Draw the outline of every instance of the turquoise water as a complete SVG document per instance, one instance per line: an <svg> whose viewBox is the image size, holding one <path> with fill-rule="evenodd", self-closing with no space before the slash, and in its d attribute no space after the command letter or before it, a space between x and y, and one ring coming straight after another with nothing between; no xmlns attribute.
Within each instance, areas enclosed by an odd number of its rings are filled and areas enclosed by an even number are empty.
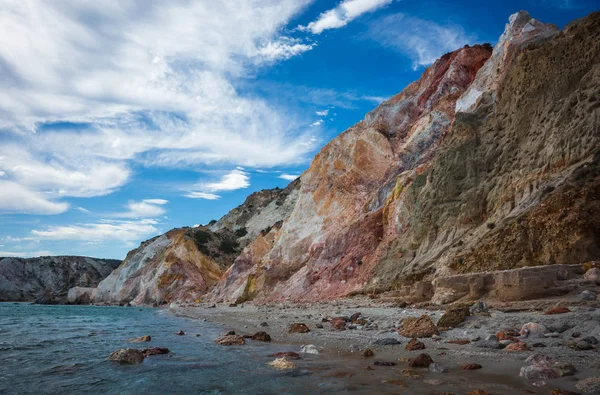
<svg viewBox="0 0 600 395"><path fill-rule="evenodd" d="M206 322L177 318L164 310L145 308L78 306L57 306L8 303L0 303L0 394L36 393L69 394L93 393L140 394L204 393L211 394L240 393L315 393L325 391L344 391L344 385L338 381L313 380L309 370L276 371L265 364L272 360L269 353L291 350L289 345L249 341L245 346L231 347L217 346L212 340L224 329ZM139 365L127 366L107 361L107 357L117 348L144 348L149 346L168 347L172 354L152 356ZM152 335L151 343L129 343L124 340L143 335ZM185 336L174 335L179 330L186 332Z"/></svg>

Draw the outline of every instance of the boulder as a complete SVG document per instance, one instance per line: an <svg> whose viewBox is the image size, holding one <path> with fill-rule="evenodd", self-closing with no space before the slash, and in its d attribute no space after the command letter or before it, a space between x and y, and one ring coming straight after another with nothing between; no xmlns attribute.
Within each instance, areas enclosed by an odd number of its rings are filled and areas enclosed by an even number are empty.
<svg viewBox="0 0 600 395"><path fill-rule="evenodd" d="M469 307L469 310L470 314L475 315L483 313L488 313L489 311L488 307L486 303L482 301L479 301Z"/></svg>
<svg viewBox="0 0 600 395"><path fill-rule="evenodd" d="M428 315L425 314L420 317L409 317L404 319L398 332L402 336L412 338L424 338L431 337L434 335L439 335L439 330Z"/></svg>
<svg viewBox="0 0 600 395"><path fill-rule="evenodd" d="M470 310L468 306L464 305L453 305L448 308L438 322L437 327L444 330L457 327L464 322L466 318L470 315Z"/></svg>
<svg viewBox="0 0 600 395"><path fill-rule="evenodd" d="M433 363L429 365L428 369L433 373L447 373L447 369L441 365L436 363Z"/></svg>
<svg viewBox="0 0 600 395"><path fill-rule="evenodd" d="M421 350L425 349L425 344L422 342L418 341L418 339L414 338L412 339L411 339L407 345L406 344L405 350L410 351Z"/></svg>
<svg viewBox="0 0 600 395"><path fill-rule="evenodd" d="M339 331L346 330L346 321L344 317L335 317L337 318L333 318L330 322L333 328Z"/></svg>
<svg viewBox="0 0 600 395"><path fill-rule="evenodd" d="M429 355L425 353L423 353L414 358L409 361L409 366L413 368L417 367L420 368L428 368L431 364L435 363Z"/></svg>
<svg viewBox="0 0 600 395"><path fill-rule="evenodd" d="M510 344L505 347L504 350L509 351L529 351L529 349L526 343L522 342L516 342L511 344Z"/></svg>
<svg viewBox="0 0 600 395"><path fill-rule="evenodd" d="M115 351L107 358L111 361L118 362L124 364L138 364L143 362L144 358L144 354L139 350L130 348L128 349L120 349Z"/></svg>
<svg viewBox="0 0 600 395"><path fill-rule="evenodd" d="M177 332L174 334L181 336L185 335L185 332L181 330Z"/></svg>
<svg viewBox="0 0 600 395"><path fill-rule="evenodd" d="M542 338L545 334L549 332L548 328L541 324L530 322L523 325L520 331L520 333L522 336L534 338Z"/></svg>
<svg viewBox="0 0 600 395"><path fill-rule="evenodd" d="M153 355L158 355L167 354L171 351L167 348L159 347L153 347L142 350L142 355L146 358Z"/></svg>
<svg viewBox="0 0 600 395"><path fill-rule="evenodd" d="M142 336L135 338L130 339L127 341L135 343L146 342L150 342L151 340L151 336L147 335L143 336Z"/></svg>
<svg viewBox="0 0 600 395"><path fill-rule="evenodd" d="M270 342L271 340L271 339L270 335L263 331L260 331L252 335L251 339L254 340L266 342Z"/></svg>
<svg viewBox="0 0 600 395"><path fill-rule="evenodd" d="M315 345L311 344L307 344L309 345L303 345L301 348L301 352L307 354L315 354L315 355L319 354L319 350L318 349Z"/></svg>
<svg viewBox="0 0 600 395"><path fill-rule="evenodd" d="M288 360L284 357L282 358L278 358L273 361L269 363L269 365L276 369L281 370L287 370L296 368L296 364Z"/></svg>
<svg viewBox="0 0 600 395"><path fill-rule="evenodd" d="M556 360L552 357L540 354L534 354L526 359L526 367L521 368L519 376L531 380L542 380L553 379L559 377L575 375L576 370L573 365Z"/></svg>
<svg viewBox="0 0 600 395"><path fill-rule="evenodd" d="M289 331L289 333L306 333L310 332L310 329L305 324L301 323L294 323L290 326Z"/></svg>
<svg viewBox="0 0 600 395"><path fill-rule="evenodd" d="M218 338L214 340L215 343L221 345L227 346L236 345L243 345L245 344L245 340L242 336L236 335L227 335Z"/></svg>
<svg viewBox="0 0 600 395"><path fill-rule="evenodd" d="M600 268L595 267L586 271L584 275L584 280L593 282L598 283L600 283Z"/></svg>

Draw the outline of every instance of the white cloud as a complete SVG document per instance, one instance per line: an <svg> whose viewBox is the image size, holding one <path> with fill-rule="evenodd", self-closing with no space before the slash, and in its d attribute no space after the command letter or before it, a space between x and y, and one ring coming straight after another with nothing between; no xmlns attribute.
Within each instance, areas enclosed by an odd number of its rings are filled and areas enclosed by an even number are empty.
<svg viewBox="0 0 600 395"><path fill-rule="evenodd" d="M296 175L284 173L278 176L280 177L277 177L285 180L292 181L293 181L299 177L300 177L300 175Z"/></svg>
<svg viewBox="0 0 600 395"><path fill-rule="evenodd" d="M4 171L0 171L0 177L5 175L6 173Z"/></svg>
<svg viewBox="0 0 600 395"><path fill-rule="evenodd" d="M53 255L50 251L44 250L39 251L29 252L0 251L0 257L13 257L26 258L44 256L49 256Z"/></svg>
<svg viewBox="0 0 600 395"><path fill-rule="evenodd" d="M48 199L41 194L27 188L14 182L8 181L0 181L0 213L22 213L33 214L50 215L62 213L68 210L69 206L67 203L60 203L54 202Z"/></svg>
<svg viewBox="0 0 600 395"><path fill-rule="evenodd" d="M197 228L200 227L200 224L195 224L194 223L193 228Z"/></svg>
<svg viewBox="0 0 600 395"><path fill-rule="evenodd" d="M42 240L72 240L90 242L119 241L127 244L160 233L155 226L159 222L149 219L144 219L137 221L110 221L106 220L98 223L81 224L62 226L51 226L43 230L31 230L32 235Z"/></svg>
<svg viewBox="0 0 600 395"><path fill-rule="evenodd" d="M222 177L219 181L210 183L206 183L200 184L200 188L211 192L226 191L231 191L246 188L250 185L249 180L249 174L239 169L235 169L230 172Z"/></svg>
<svg viewBox="0 0 600 395"><path fill-rule="evenodd" d="M113 215L114 217L133 218L148 218L155 217L163 215L166 211L162 206L168 203L168 201L163 199L145 199L141 201L130 201L127 206L128 210L127 212L117 213Z"/></svg>
<svg viewBox="0 0 600 395"><path fill-rule="evenodd" d="M327 108L326 110L318 111L316 111L316 115L321 116L327 116L329 114L329 110Z"/></svg>
<svg viewBox="0 0 600 395"><path fill-rule="evenodd" d="M343 0L338 6L319 15L318 19L310 23L306 26L299 26L299 30L308 30L314 34L319 34L326 30L339 28L345 26L350 22L363 14L377 10L391 3L394 0Z"/></svg>
<svg viewBox="0 0 600 395"><path fill-rule="evenodd" d="M475 36L467 34L461 26L452 24L442 25L432 21L421 19L398 13L381 18L371 24L366 36L385 46L403 53L413 61L413 68L430 65L443 54L457 49L476 40Z"/></svg>
<svg viewBox="0 0 600 395"><path fill-rule="evenodd" d="M310 126L313 127L319 126L323 124L325 122L321 119L319 120L318 120L312 123Z"/></svg>
<svg viewBox="0 0 600 395"><path fill-rule="evenodd" d="M91 213L91 211L87 209L86 209L83 207L74 207L74 209L82 212L88 214L86 213Z"/></svg>
<svg viewBox="0 0 600 395"><path fill-rule="evenodd" d="M207 193L201 192L190 192L186 194L183 196L190 198L197 199L216 200L220 198L220 196L216 194Z"/></svg>
<svg viewBox="0 0 600 395"><path fill-rule="evenodd" d="M172 167L225 164L268 167L305 161L316 145L314 133L294 111L280 108L255 95L239 93L236 87L266 65L298 55L313 48L314 44L282 35L286 24L311 0L235 0L224 2L191 2L184 0L149 3L129 0L101 3L64 0L59 3L36 0L0 2L0 57L0 128L7 137L0 149L0 170L10 180L36 193L44 193L51 197L86 197L107 195L131 181L133 166Z"/></svg>

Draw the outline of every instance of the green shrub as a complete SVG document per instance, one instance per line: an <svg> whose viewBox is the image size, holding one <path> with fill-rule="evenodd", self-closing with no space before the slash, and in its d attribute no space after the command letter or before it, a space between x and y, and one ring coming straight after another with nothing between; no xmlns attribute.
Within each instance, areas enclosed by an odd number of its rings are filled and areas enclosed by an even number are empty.
<svg viewBox="0 0 600 395"><path fill-rule="evenodd" d="M235 232L235 235L239 238L244 236L248 234L248 232L246 228L244 227L239 229L238 228Z"/></svg>
<svg viewBox="0 0 600 395"><path fill-rule="evenodd" d="M235 240L229 239L230 238L226 238L221 241L221 242L219 246L219 250L225 253L233 253L237 252L237 248L239 247L239 243Z"/></svg>

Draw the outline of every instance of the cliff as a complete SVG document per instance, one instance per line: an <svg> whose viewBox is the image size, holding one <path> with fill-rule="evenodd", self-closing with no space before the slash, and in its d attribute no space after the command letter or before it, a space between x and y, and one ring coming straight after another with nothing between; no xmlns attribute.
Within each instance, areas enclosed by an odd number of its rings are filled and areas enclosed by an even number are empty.
<svg viewBox="0 0 600 395"><path fill-rule="evenodd" d="M493 50L486 46L466 47L445 55L423 73L420 79L367 115L365 119L330 142L317 154L308 170L302 175L298 201L286 222L250 244L226 273L211 295L214 300L284 300L312 301L339 297L358 292L398 290L409 296L415 284L454 274L540 265L580 263L600 257L600 231L598 173L600 138L600 12L566 26L563 31L530 18L526 11L513 15Z"/></svg>
<svg viewBox="0 0 600 395"><path fill-rule="evenodd" d="M100 259L76 256L49 256L36 258L0 258L0 301L37 301L46 303L66 301L67 291L74 286L91 287L95 286L115 269L121 261L106 259Z"/></svg>

